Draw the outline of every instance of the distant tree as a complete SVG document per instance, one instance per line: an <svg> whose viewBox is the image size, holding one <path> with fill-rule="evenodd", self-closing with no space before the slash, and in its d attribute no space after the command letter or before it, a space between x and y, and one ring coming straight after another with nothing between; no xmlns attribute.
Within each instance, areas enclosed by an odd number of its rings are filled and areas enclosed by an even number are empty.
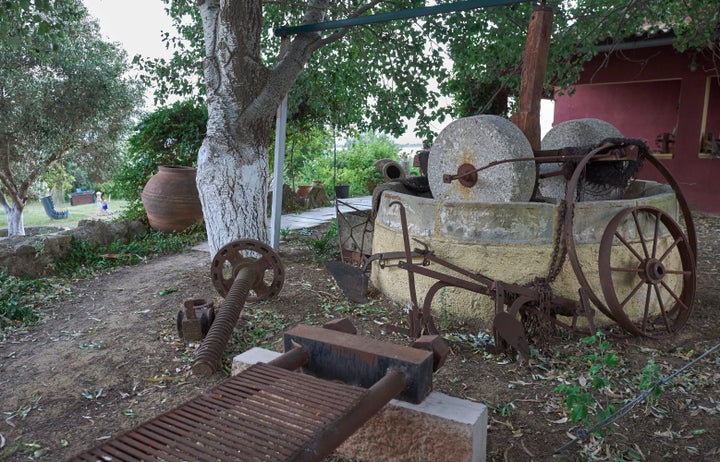
<svg viewBox="0 0 720 462"><path fill-rule="evenodd" d="M139 85L124 77L128 68L124 52L100 38L97 24L90 20L86 9L79 0L37 0L33 2L1 2L0 7L0 129L0 202L7 216L9 235L24 235L23 212L27 202L29 188L54 164L68 158L80 162L102 164L104 159L117 155L117 140L131 121L132 114L142 97Z"/></svg>

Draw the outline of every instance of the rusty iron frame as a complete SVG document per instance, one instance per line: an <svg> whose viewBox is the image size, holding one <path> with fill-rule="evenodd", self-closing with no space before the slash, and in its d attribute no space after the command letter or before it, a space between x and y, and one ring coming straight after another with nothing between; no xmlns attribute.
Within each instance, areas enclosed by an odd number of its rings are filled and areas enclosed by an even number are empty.
<svg viewBox="0 0 720 462"><path fill-rule="evenodd" d="M651 155L643 155L635 145L607 142L581 156L563 154L563 150L535 152L538 157L496 161L479 168L469 165L462 166L456 175L448 174L443 176L444 181L470 182L477 172L503 163L519 161L550 162L566 162L559 172L569 178L565 198L561 204L563 211L560 219L557 245L562 245L562 256L555 255L551 276L536 279L538 284L520 285L492 279L469 271L438 257L424 245L425 249L411 249L407 220L403 204L396 200L389 205L399 207L404 249L397 266L407 271L411 307L409 315L409 335L417 337L425 333L439 334L432 316L431 305L434 297L443 287L454 287L493 297L495 302L495 321L494 326L496 345L515 348L524 357L529 353L525 339L515 338L518 331L517 318L530 306L536 306L547 321L565 328L586 333L594 331L594 308L598 309L622 328L628 334L652 337L673 334L684 325L691 312L695 286L695 259L697 251L696 233L689 206L678 184L666 168ZM610 229L626 216L648 208L631 207L620 212L609 225L601 246L602 254L599 260L600 281L607 303L600 299L588 282L577 255L573 230L574 216L577 188L588 162L628 161L637 159L646 160L661 174L674 191L685 226L685 230L670 217L658 209L653 212L675 239L672 248L679 252L682 268L671 270L676 274L682 274L683 286L679 294L663 284L664 264L653 253L645 258L638 257L641 262L636 269L645 284L648 292L664 290L677 302L670 308L661 307L660 317L665 331L659 333L648 328L649 320L649 294L646 298L645 314L639 326L623 313L626 300L620 301L614 297L608 255L611 251L610 240L616 235ZM580 286L576 300L553 294L549 284L562 267L566 254ZM415 282L415 274L437 280L428 290L420 307ZM456 276L428 268L432 263L458 274ZM580 328L576 320L581 317L586 318L588 327ZM568 323L558 320L557 316L571 317L572 321ZM575 167L568 171L569 161L578 161ZM422 265L413 262L419 255L424 259ZM645 275L654 269L657 273L654 278ZM398 253L387 253L394 257Z"/></svg>
<svg viewBox="0 0 720 462"><path fill-rule="evenodd" d="M285 270L279 257L270 246L256 240L246 239L231 242L219 249L211 264L211 278L219 294L225 298L203 342L195 354L192 371L198 375L211 375L221 368L222 355L230 339L246 301L265 300L278 295L284 283ZM266 273L272 274L272 278L269 282L265 280ZM228 269L232 269L232 274L225 274Z"/></svg>

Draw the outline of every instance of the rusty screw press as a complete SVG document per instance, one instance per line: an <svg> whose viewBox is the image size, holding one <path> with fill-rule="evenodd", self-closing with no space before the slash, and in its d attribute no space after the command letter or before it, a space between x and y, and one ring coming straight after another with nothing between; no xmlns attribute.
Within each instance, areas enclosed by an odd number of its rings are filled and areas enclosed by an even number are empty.
<svg viewBox="0 0 720 462"><path fill-rule="evenodd" d="M224 300L206 337L196 353L192 369L194 374L207 376L217 371L221 365L222 355L234 329L246 301L258 301L270 299L279 293L284 283L285 271L279 256L267 244L254 240L237 240L226 245L217 252L211 264L211 278L216 289Z"/></svg>

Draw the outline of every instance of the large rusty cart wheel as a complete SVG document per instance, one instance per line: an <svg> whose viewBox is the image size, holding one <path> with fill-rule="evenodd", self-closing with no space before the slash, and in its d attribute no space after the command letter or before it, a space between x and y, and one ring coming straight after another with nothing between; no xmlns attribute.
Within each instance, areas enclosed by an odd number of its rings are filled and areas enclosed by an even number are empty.
<svg viewBox="0 0 720 462"><path fill-rule="evenodd" d="M248 265L253 265L256 276L246 301L260 301L269 299L277 295L281 290L284 283L285 273L284 267L279 257L271 247L257 240L245 239L234 241L222 247L216 254L211 265L211 278L216 289L221 296L225 297L230 289L240 269Z"/></svg>
<svg viewBox="0 0 720 462"><path fill-rule="evenodd" d="M621 310L616 311L624 316L618 318L608 304L596 294L586 277L576 251L575 240L573 226L574 218L575 198L579 182L583 176L585 168L594 157L602 154L613 148L614 143L608 143L595 149L589 153L576 165L572 176L567 185L563 223L563 239L569 260L579 283L594 306L598 308L603 314L625 328L631 334L638 335L655 336L650 330L646 331L632 323L628 321L625 313ZM688 269L694 272L697 250L697 241L693 218L688 204L677 182L661 162L652 155L641 151L639 155L643 161L649 163L665 180L672 189L678 205L683 228L663 212L663 219L658 219L661 223L673 221L676 226L668 225L676 230L674 236L683 236L684 243L681 247L689 251L685 259L689 258L690 265L682 269ZM690 313L689 308L686 313L671 312L672 323L671 328L665 328L665 335L677 331L685 322ZM692 278L692 289L689 284L687 288L679 292L692 300L694 293L695 274ZM686 290L692 292L682 292Z"/></svg>
<svg viewBox="0 0 720 462"><path fill-rule="evenodd" d="M653 206L638 206L628 208L617 214L608 224L601 241L598 260L600 281L605 300L615 319L622 328L632 334L651 337L656 337L674 334L684 326L692 310L696 281L696 277L692 246L679 224L664 211ZM628 312L633 302L643 311L636 322L630 319ZM621 293L620 286L629 287Z"/></svg>

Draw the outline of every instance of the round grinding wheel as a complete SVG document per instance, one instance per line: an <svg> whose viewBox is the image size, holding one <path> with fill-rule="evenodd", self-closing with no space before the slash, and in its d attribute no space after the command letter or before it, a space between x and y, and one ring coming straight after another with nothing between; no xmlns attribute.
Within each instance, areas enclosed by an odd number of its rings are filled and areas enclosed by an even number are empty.
<svg viewBox="0 0 720 462"><path fill-rule="evenodd" d="M466 181L454 180L450 183L443 183L443 175L448 174L452 175L486 166L492 162L509 159L533 158L533 151L531 145L520 129L507 119L492 115L480 115L456 120L449 124L438 136L431 149L428 161L428 179L433 196L436 200L488 202L527 202L531 198L535 183L535 164L532 160L505 163L477 172L476 181Z"/></svg>
<svg viewBox="0 0 720 462"><path fill-rule="evenodd" d="M569 147L579 147L597 144L607 138L622 138L621 132L611 124L603 120L590 118L565 121L555 126L541 139L541 150L551 150ZM565 198L567 180L562 176L555 176L539 180L539 189L540 195L548 199L561 200ZM582 184L586 194L586 200L607 200L616 198L620 193L617 188L598 190L593 190L588 184ZM546 163L540 165L540 174L559 169L563 164Z"/></svg>

